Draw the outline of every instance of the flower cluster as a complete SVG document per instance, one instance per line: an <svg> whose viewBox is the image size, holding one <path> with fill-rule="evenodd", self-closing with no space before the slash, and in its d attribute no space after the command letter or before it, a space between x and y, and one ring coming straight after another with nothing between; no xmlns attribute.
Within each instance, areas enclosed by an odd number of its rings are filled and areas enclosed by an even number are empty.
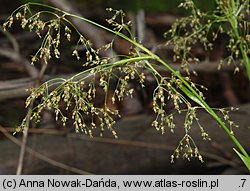
<svg viewBox="0 0 250 191"><path fill-rule="evenodd" d="M56 9L59 13L52 11L44 10L34 14L30 10L29 6L26 4L17 9L15 13L10 16L4 24L5 29L12 26L14 19L21 20L21 26L35 32L42 40L41 46L37 52L32 58L32 63L42 60L46 65L52 57L59 58L61 54L59 50L62 36L72 42L72 35L76 33L78 36L78 40L72 54L77 60L84 60L83 64L83 70L69 79L58 78L47 81L37 88L31 89L31 93L26 102L26 107L30 106L35 100L39 101L32 111L31 116L27 115L16 131L20 131L24 129L27 121L31 119L39 123L43 109L49 109L54 111L56 121L60 121L64 126L71 123L74 125L76 132L82 132L92 137L95 129L99 129L101 136L106 128L110 130L114 137L118 137L114 128L115 121L115 117L119 117L119 111L108 107L108 100L112 100L113 104L122 101L126 95L132 97L135 90L130 86L130 82L137 83L144 87L146 79L145 71L152 75L158 84L154 90L152 103L156 118L152 123L152 127L164 134L167 126L172 133L176 127L174 119L175 114L185 113L184 126L184 135L171 158L172 161L176 158L182 157L188 159L196 157L202 162L202 157L190 133L191 127L193 123L197 123L203 140L211 140L199 122L197 115L197 110L202 105L194 99L204 100L203 94L200 88L205 89L203 86L198 87L198 85L192 82L189 77L181 77L178 72L172 71L171 77L166 77L160 74L155 68L155 64L149 61L154 60L166 66L169 66L157 56L137 42L133 36L129 28L132 22L125 22L125 14L121 11L110 9L108 11L113 12L114 16L106 21L114 28L112 29L106 28L107 31L111 31L115 36L113 40L105 45L96 49L92 45L90 41L85 38L67 18L71 14ZM181 59L183 67L189 72L186 66L190 63L195 62L199 60L191 55L191 47L198 42L204 45L205 49L213 47L206 36L211 29L213 22L207 19L204 19L207 15L196 8L192 0L186 0L179 6L187 9L191 9L191 16L178 20L167 34L171 37L167 44L174 44L175 60ZM117 57L109 57L102 58L99 53L112 48L116 36L119 36L131 43L132 50L128 54ZM97 92L97 88L105 94L104 102L102 106L96 106L95 101ZM220 111L230 126L232 134L232 128L236 125L229 119L227 110L221 109ZM43 22L42 15L49 14L54 18ZM167 109L166 104L172 102L174 112ZM238 46L237 42L231 41L229 46ZM129 37L120 32L124 29L130 35ZM79 52L79 46L84 46L84 53ZM192 106L190 99L194 100L198 105ZM217 31L223 32L222 26ZM216 38L217 32L212 35ZM110 90L114 91L110 94Z"/></svg>
<svg viewBox="0 0 250 191"><path fill-rule="evenodd" d="M178 6L190 11L190 15L176 20L176 21L172 26L170 30L165 33L165 37L167 38L166 46L170 45L174 46L174 60L181 61L182 67L188 74L189 72L188 65L194 63L198 63L199 59L192 54L192 50L195 45L202 45L206 51L213 49L213 43L217 38L219 34L225 34L229 36L229 39L227 47L230 53L230 55L220 61L219 69L226 62L229 64L234 63L236 73L239 69L234 60L240 57L242 53L241 51L245 51L249 50L249 8L250 4L249 0L232 1L228 1L216 0L217 5L217 9L209 12L203 12L197 8L193 0L183 0L185 1Z"/></svg>
<svg viewBox="0 0 250 191"><path fill-rule="evenodd" d="M226 108L222 108L218 109L219 113L221 114L223 119L224 119L225 123L227 123L229 126L231 136L232 135L234 135L234 128L236 128L240 127L236 124L235 123L230 117L230 111L236 111L239 109L237 108L232 107L228 109Z"/></svg>
<svg viewBox="0 0 250 191"><path fill-rule="evenodd" d="M41 112L45 109L52 109L55 113L55 119L61 121L64 127L69 119L63 114L63 110L64 111L70 110L71 115L70 119L74 121L73 123L75 127L76 132L82 132L90 136L94 136L92 132L97 126L100 126L100 132L101 136L106 126L116 138L117 136L113 126L115 123L113 116L120 116L117 110L112 110L107 107L100 108L95 106L91 100L95 97L95 88L90 84L88 88L83 81L79 82L79 81L68 80L63 82L56 88L53 91L49 92L49 88L48 83L44 83L43 85L36 89L31 90L31 95L27 98L26 103L26 107L30 106L31 101L35 99L41 99L40 103L33 109L30 119L36 122L40 122ZM23 129L25 125L26 117L23 122L19 128L19 131ZM92 117L89 121L87 117Z"/></svg>
<svg viewBox="0 0 250 191"><path fill-rule="evenodd" d="M167 39L166 46L174 46L173 50L174 54L173 61L181 61L182 67L189 75L188 65L194 63L198 63L199 59L194 56L191 51L193 46L198 43L203 44L206 49L210 48L211 50L212 45L207 38L207 35L211 27L211 23L204 25L203 18L205 14L201 10L197 8L192 0L186 0L178 6L189 10L190 8L191 12L190 16L180 18L176 20L176 22L172 25L171 29L164 34Z"/></svg>
<svg viewBox="0 0 250 191"><path fill-rule="evenodd" d="M65 37L68 41L72 41L72 27L79 36L78 40L72 54L78 60L85 58L83 65L86 69L69 79L53 79L47 82L43 83L40 87L31 89L31 93L26 102L26 107L30 106L34 100L40 100L39 104L32 110L31 116L27 115L16 131L20 131L24 129L27 120L32 120L38 123L40 122L41 114L44 109L49 109L54 111L56 121L61 121L64 126L73 120L76 132L83 132L91 137L95 128L99 127L101 136L105 128L109 129L116 138L117 136L113 126L115 123L114 117L119 115L119 111L110 109L107 105L108 93L111 81L116 81L116 87L112 96L113 104L117 101L122 101L125 95L133 95L134 90L128 87L129 81L136 80L144 87L145 73L137 71L143 67L144 63L139 60L134 62L127 61L115 62L116 58L100 58L99 53L102 50L106 50L111 49L113 45L113 41L98 49L94 49L90 41L85 39L83 35L78 31L66 17L66 14L59 15L53 12L42 10L33 15L28 4L22 6L6 20L3 26L6 29L11 27L14 21L14 16L17 20L21 20L21 25L23 29L27 28L31 31L35 31L38 36L43 39L41 46L31 60L32 64L40 60L47 64L52 57L60 58L60 53L59 48L62 38ZM115 15L107 21L118 30L119 30L131 23L124 23L124 19L125 14L121 11L109 10L110 11L115 11ZM96 86L101 87L105 93L105 104L101 107L95 106ZM49 13L53 18L47 21L43 21L42 16ZM84 54L78 52L78 46L83 45L85 50ZM121 24L115 21L119 15L122 22ZM64 111L70 111L71 115L69 117L64 114Z"/></svg>
<svg viewBox="0 0 250 191"><path fill-rule="evenodd" d="M131 26L132 22L131 21L127 21L126 23L125 19L126 15L122 10L115 10L111 8L107 8L106 10L113 13L113 15L110 19L106 19L107 22L112 26L115 31L122 31L120 30L124 29L129 31L128 27Z"/></svg>
<svg viewBox="0 0 250 191"><path fill-rule="evenodd" d="M185 159L189 160L194 157L199 159L202 163L203 161L203 160L202 156L199 151L197 146L196 145L194 141L190 135L186 134L182 139L172 155L171 156L171 162L173 163L175 158L177 159L181 157L181 156Z"/></svg>

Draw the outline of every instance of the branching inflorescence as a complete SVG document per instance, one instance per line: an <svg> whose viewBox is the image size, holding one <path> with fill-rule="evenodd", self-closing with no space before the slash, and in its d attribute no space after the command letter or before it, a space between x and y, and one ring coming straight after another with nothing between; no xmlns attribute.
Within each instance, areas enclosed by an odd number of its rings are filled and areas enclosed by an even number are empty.
<svg viewBox="0 0 250 191"><path fill-rule="evenodd" d="M73 33L78 35L76 47L71 54L78 60L83 60L83 71L68 79L56 78L43 83L40 87L32 89L30 95L26 101L26 108L35 100L41 101L34 107L30 118L36 122L40 121L41 112L45 109L52 109L55 113L56 120L60 120L64 126L71 121L74 124L76 132L82 132L93 137L93 130L98 127L101 135L106 128L110 130L115 138L117 136L114 126L116 116L119 116L119 111L109 108L107 101L110 95L113 103L122 101L124 96L128 95L132 97L134 91L129 85L130 81L135 81L143 87L145 86L146 76L143 71L149 72L154 78L157 83L157 85L153 93L153 107L156 117L151 125L164 134L167 126L173 133L175 128L174 115L180 113L185 113L186 115L184 122L184 135L174 153L171 157L172 162L176 158L182 157L188 159L196 156L201 162L203 160L195 143L190 134L190 130L193 123L197 123L204 140L209 140L210 138L201 125L197 116L197 109L203 108L211 115L228 134L239 148L243 155L248 156L244 149L234 136L233 131L234 124L228 117L224 117L225 122L216 114L214 109L210 108L204 100L203 94L199 89L196 84L191 81L189 77L183 77L158 56L143 46L132 34L130 30L131 22L126 20L124 12L111 9L106 9L114 14L113 18L107 19L110 28L105 27L85 18L71 14L50 6L36 3L28 3L18 8L7 20L4 24L5 29L11 27L15 19L20 20L23 29L28 29L35 32L42 40L41 46L32 58L32 64L40 60L44 64L48 64L51 57L60 58L60 43L63 37L71 42ZM199 39L207 48L212 46L204 36L207 34L211 27L212 23L203 26L200 19L205 15L196 9L192 1L185 1L185 3L180 5L186 8L191 8L193 16L185 18L177 22L168 33L171 37L167 44L175 43L175 59L182 59L184 68L189 62L198 61L194 58L188 57L192 44L197 42L193 39ZM114 34L114 39L102 47L94 48L89 40L84 37L70 21L68 17L74 17L92 24L113 34ZM126 55L122 55L118 57L101 57L99 52L113 48L113 43L117 37L122 38L131 43L131 51ZM100 107L96 106L94 102L97 90L100 86L105 95L104 106ZM171 77L166 77L160 74L155 67L156 63L162 66L171 73ZM166 102L172 100L175 111L170 113L165 108ZM16 131L21 131L26 127L27 115ZM31 11L31 6L36 6L43 9L34 14ZM112 94L108 93L111 85L111 81L115 81L115 87ZM84 55L77 50L80 45L85 47ZM192 31L185 31L186 24L191 26ZM64 112L70 110L71 117L66 117ZM49 14L52 18L46 20L43 16ZM178 31L184 32L184 36L177 36ZM231 125L229 129L225 124L226 121ZM222 114L228 114L224 109ZM190 102L195 102L194 107Z"/></svg>
<svg viewBox="0 0 250 191"><path fill-rule="evenodd" d="M191 14L185 17L180 18L173 24L171 29L165 33L165 36L168 40L166 45L174 45L174 60L180 60L184 69L189 73L188 66L191 63L196 63L200 61L192 53L192 47L197 44L202 45L206 51L213 49L213 42L217 39L219 35L225 34L229 37L226 45L229 53L226 58L222 59L218 69L219 69L226 63L235 65L235 72L239 72L239 66L236 62L236 60L241 59L246 68L248 77L250 81L250 60L246 53L249 52L250 36L249 32L250 24L249 16L250 16L250 0L216 0L217 8L208 12L203 12L196 7L195 3L191 0L186 0L178 6L191 12Z"/></svg>

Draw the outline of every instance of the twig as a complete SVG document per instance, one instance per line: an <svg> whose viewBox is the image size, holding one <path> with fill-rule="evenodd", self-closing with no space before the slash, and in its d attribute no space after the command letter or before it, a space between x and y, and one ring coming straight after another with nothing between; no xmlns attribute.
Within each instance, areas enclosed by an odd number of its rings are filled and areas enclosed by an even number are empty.
<svg viewBox="0 0 250 191"><path fill-rule="evenodd" d="M86 136L78 136L75 134L73 134L67 135L72 138L81 139L86 141L102 143L120 145L133 146L137 147L155 149L170 151L173 151L175 148L176 147L160 144L151 143L139 141L135 141L120 139L102 138L98 137L90 138ZM216 160L226 165L228 165L234 168L238 169L242 171L247 172L246 169L241 168L234 162L226 159L217 155L210 153L201 151L200 154L204 156L205 157L215 160Z"/></svg>
<svg viewBox="0 0 250 191"><path fill-rule="evenodd" d="M145 35L146 37L145 32L146 34L145 30L146 26L145 25L145 11L142 9L140 9L137 14L136 17L136 18L137 34L139 39L143 44L145 40Z"/></svg>
<svg viewBox="0 0 250 191"><path fill-rule="evenodd" d="M28 136L28 132L30 123L30 118L32 113L32 109L34 104L34 100L33 99L28 109L27 118L26 124L24 129L23 131L23 135L21 145L19 157L16 173L16 175L21 175L22 173L23 168L23 164L26 148L27 140Z"/></svg>
<svg viewBox="0 0 250 191"><path fill-rule="evenodd" d="M6 49L0 48L0 55L4 56L14 61L23 65L28 73L31 77L37 77L38 73L37 69L33 66L32 66L28 60L24 58L18 53L10 49Z"/></svg>
<svg viewBox="0 0 250 191"><path fill-rule="evenodd" d="M105 36L106 32L101 30L86 22L81 21L78 19L74 18L70 18L72 22L84 36L88 39L90 39L93 44L96 48L99 48L106 44L104 40L103 41L103 36ZM67 1L63 0L47 0L51 3L57 7L67 12L69 12L79 16L82 16L82 14L75 9L72 5L72 4ZM109 50L110 51L102 51L99 53L103 55L101 56L115 56L115 54L113 51Z"/></svg>
<svg viewBox="0 0 250 191"><path fill-rule="evenodd" d="M98 137L90 138L86 136L82 135L80 136L74 133L70 133L69 135L67 129L62 129L63 132L60 131L62 130L43 129L39 129L31 128L28 133L43 134L49 134L59 136L67 134L68 139L69 138L80 139L86 141L99 143L110 144L128 146L133 147L137 147L151 149L155 149L168 151L172 151L176 148L175 147L167 145L152 143L140 141L134 141L123 139L104 138ZM224 158L212 153L204 152L204 150L201 154L206 157L210 159L218 161L224 165L227 165L240 170L244 172L248 172L244 169L239 167L237 163L234 161ZM4 128L4 132L10 131L8 132L13 132L14 128Z"/></svg>
<svg viewBox="0 0 250 191"><path fill-rule="evenodd" d="M0 30L4 35L5 33L5 35L7 38L12 44L13 48L15 52L19 52L20 51L18 42L17 41L12 35L12 34L7 31L4 31L2 26L0 24Z"/></svg>
<svg viewBox="0 0 250 191"><path fill-rule="evenodd" d="M20 50L19 45L16 39L8 32L3 30L2 26L0 26L0 30L9 40L12 44L13 48L13 50L6 49L2 48L0 48L0 55L7 57L12 60L23 65L27 71L30 76L33 77L37 77L39 72L38 71L35 67L31 65L29 61L21 56L20 54Z"/></svg>
<svg viewBox="0 0 250 191"><path fill-rule="evenodd" d="M37 80L37 78L21 78L23 79L4 81L0 81L0 101L8 99L18 98L22 98L27 96L30 93L25 90L32 88L30 87L34 87L34 85ZM219 64L219 60L218 62L209 62L205 61L198 64L190 65L189 68L190 72L195 71L199 74L199 72L212 73L214 73L219 72L218 68ZM43 80L42 81L42 82L55 78L60 77L66 79L68 79L75 75L75 72L74 74L60 75L45 75ZM235 67L232 65L224 65L221 69L220 71L233 71ZM179 64L171 64L171 67L175 69L176 70L180 70L180 72L184 72ZM156 67L156 69L159 73L164 72L166 73L168 71L163 71L161 67ZM88 72L87 74L80 75L74 80L80 79L88 75ZM146 80L152 81L150 76L146 76L147 78ZM140 72L144 72L146 74L149 72L144 70ZM242 66L238 65L236 65L240 67Z"/></svg>
<svg viewBox="0 0 250 191"><path fill-rule="evenodd" d="M39 134L43 134L58 135L66 135L69 131L69 129L67 128L63 128L56 130L58 129L38 128L29 128L29 133ZM16 131L16 128L6 127L3 128L8 132L12 132L12 133Z"/></svg>
<svg viewBox="0 0 250 191"><path fill-rule="evenodd" d="M77 174L88 175L94 174L74 167L68 165L54 160L40 153L35 151L31 148L27 146L26 146L25 150L30 154L41 160L46 162L52 165L66 170ZM17 139L6 131L1 125L0 127L0 131L8 138L13 142L19 146L21 146L22 143Z"/></svg>
<svg viewBox="0 0 250 191"><path fill-rule="evenodd" d="M37 36L37 34L36 33L24 32L19 32L21 33L13 34L12 35L14 38L15 39L18 41L22 41L26 42L30 40L33 41ZM8 42L9 40L5 38L1 38L0 41L0 43L4 43L3 44ZM8 17L7 15L6 19ZM8 30L4 31L7 32L7 31Z"/></svg>
<svg viewBox="0 0 250 191"><path fill-rule="evenodd" d="M25 127L23 131L23 135L21 148L20 151L19 160L18 162L16 174L18 175L22 174L24 158L25 154L26 146L27 142L28 134L30 123L30 118L32 114L32 110L34 105L35 100L32 100L29 106L28 111L26 118L26 123ZM47 67L47 64L43 63L40 73L39 73L37 82L35 86L39 86L40 85L44 74Z"/></svg>
<svg viewBox="0 0 250 191"><path fill-rule="evenodd" d="M16 80L2 81L0 81L0 101L8 99L18 98L22 98L28 96L29 94L30 93L26 90L32 88L37 81L38 79L36 76L35 78L31 77L32 78L24 78ZM51 79L57 78L61 78L68 79L75 75L75 72L74 74L60 75L45 75L41 81L42 82L44 82ZM79 76L74 79L77 80L78 80L88 75L89 74L82 74L84 75L79 75Z"/></svg>

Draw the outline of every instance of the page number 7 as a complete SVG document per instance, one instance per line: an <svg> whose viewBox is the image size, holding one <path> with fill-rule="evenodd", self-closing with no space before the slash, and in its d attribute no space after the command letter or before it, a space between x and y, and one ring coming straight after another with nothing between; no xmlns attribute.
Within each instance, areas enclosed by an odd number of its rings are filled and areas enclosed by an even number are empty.
<svg viewBox="0 0 250 191"><path fill-rule="evenodd" d="M240 179L242 180L242 184L241 187L244 187L244 185L246 181L246 179Z"/></svg>

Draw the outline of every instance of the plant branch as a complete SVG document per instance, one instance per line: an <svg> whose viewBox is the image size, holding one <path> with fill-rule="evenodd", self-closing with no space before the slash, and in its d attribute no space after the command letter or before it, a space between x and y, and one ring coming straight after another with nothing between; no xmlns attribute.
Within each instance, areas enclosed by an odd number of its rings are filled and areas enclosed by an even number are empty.
<svg viewBox="0 0 250 191"><path fill-rule="evenodd" d="M66 170L77 174L87 175L91 175L92 173L76 168L60 162L54 160L36 151L35 151L31 148L27 146L25 147L25 151L26 151L33 156L52 165ZM23 142L21 142L13 136L6 131L1 125L0 127L0 131L9 139L16 144L21 147L22 143Z"/></svg>

